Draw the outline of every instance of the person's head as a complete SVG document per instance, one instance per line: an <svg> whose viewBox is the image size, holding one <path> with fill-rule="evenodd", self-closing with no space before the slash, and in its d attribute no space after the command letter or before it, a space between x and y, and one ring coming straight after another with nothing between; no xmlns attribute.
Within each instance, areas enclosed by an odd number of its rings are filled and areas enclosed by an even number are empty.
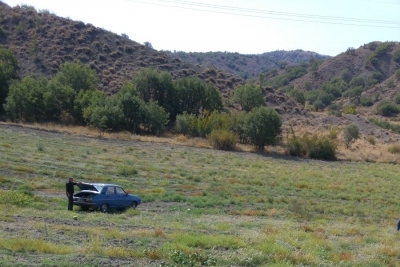
<svg viewBox="0 0 400 267"><path fill-rule="evenodd" d="M69 180L69 182L72 182L70 183L74 182L74 178L70 177Z"/></svg>

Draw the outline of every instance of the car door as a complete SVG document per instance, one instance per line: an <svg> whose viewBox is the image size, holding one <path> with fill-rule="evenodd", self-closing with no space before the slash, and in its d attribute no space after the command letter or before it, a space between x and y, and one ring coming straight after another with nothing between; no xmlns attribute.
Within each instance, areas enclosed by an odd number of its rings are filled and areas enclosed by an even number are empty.
<svg viewBox="0 0 400 267"><path fill-rule="evenodd" d="M115 186L107 186L107 188L105 188L105 202L111 207L116 207L118 201L117 200L115 192Z"/></svg>
<svg viewBox="0 0 400 267"><path fill-rule="evenodd" d="M120 187L116 187L116 194L118 201L118 206L122 208L130 206L130 198L126 192Z"/></svg>

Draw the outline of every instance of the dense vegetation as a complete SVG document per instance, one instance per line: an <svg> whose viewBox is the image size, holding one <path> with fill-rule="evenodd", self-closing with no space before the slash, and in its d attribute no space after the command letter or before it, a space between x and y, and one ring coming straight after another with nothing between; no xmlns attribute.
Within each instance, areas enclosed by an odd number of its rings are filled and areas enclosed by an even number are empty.
<svg viewBox="0 0 400 267"><path fill-rule="evenodd" d="M145 69L133 75L132 79L125 82L116 94L107 96L97 89L98 82L95 70L79 62L74 63L66 62L54 77L49 80L42 77L25 77L21 80L12 80L12 75L7 76L4 83L10 83L9 91L5 99L4 109L8 118L14 121L37 122L52 122L92 126L103 132L127 131L138 134L145 133L159 135L165 130L166 125L176 124L175 129L176 133L189 134L196 136L207 137L213 131L214 144L222 135L216 130L223 130L228 132L230 142L229 146L216 146L220 149L234 149L237 138L243 143L253 144L258 150L264 150L264 145L276 145L280 139L282 119L272 108L263 108L252 110L265 105L260 88L251 83L237 89L232 100L238 102L245 111L243 115L239 113L220 113L223 107L222 98L218 90L211 84L202 82L199 78L193 77L182 78L174 81L169 73L156 71L151 69Z"/></svg>

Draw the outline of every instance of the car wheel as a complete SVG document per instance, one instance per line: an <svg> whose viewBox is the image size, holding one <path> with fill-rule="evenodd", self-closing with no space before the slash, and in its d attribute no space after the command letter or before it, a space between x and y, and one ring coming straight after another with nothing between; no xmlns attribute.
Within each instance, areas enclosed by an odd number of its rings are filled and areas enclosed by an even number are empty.
<svg viewBox="0 0 400 267"><path fill-rule="evenodd" d="M134 209L136 209L137 205L138 205L136 201L133 201L131 204L131 208Z"/></svg>
<svg viewBox="0 0 400 267"><path fill-rule="evenodd" d="M107 212L109 208L109 205L106 203L102 204L100 207L100 211L103 212Z"/></svg>

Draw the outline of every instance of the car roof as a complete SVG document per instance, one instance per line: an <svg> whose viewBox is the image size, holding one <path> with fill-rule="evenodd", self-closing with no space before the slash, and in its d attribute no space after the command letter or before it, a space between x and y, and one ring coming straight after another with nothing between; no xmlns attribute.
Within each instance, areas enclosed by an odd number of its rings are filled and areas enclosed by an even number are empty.
<svg viewBox="0 0 400 267"><path fill-rule="evenodd" d="M83 183L81 184L95 185L103 187L108 186L116 186L121 187L120 185L114 184L97 183Z"/></svg>

